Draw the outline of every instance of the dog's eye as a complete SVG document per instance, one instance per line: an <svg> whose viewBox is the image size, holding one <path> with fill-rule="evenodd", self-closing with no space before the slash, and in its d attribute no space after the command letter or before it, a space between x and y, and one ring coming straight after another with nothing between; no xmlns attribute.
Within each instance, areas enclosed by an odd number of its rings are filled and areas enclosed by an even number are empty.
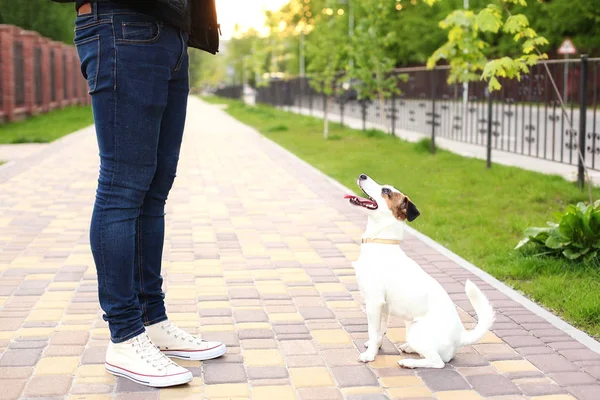
<svg viewBox="0 0 600 400"><path fill-rule="evenodd" d="M382 193L386 195L390 195L391 194L391 190L388 188L383 188L382 191Z"/></svg>

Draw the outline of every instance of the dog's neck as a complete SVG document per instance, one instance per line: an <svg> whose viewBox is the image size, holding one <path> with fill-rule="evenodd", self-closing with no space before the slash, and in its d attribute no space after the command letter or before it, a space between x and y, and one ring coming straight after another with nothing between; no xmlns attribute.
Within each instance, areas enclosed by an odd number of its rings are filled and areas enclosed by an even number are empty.
<svg viewBox="0 0 600 400"><path fill-rule="evenodd" d="M361 239L375 239L396 240L403 241L404 225L402 222L394 220L392 221L388 220L382 221L371 218L368 218L367 227Z"/></svg>

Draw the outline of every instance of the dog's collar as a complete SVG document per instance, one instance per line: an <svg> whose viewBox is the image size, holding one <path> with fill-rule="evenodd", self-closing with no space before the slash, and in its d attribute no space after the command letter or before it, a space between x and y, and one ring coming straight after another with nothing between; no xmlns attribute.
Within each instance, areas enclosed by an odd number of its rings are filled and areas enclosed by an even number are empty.
<svg viewBox="0 0 600 400"><path fill-rule="evenodd" d="M362 241L363 245L365 243L385 244L395 245L399 245L402 244L402 240L384 239L377 239L363 238Z"/></svg>

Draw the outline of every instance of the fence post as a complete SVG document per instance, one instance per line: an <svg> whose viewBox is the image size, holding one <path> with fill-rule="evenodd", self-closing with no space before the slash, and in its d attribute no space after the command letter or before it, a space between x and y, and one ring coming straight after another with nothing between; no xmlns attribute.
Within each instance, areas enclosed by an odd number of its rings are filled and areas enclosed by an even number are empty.
<svg viewBox="0 0 600 400"><path fill-rule="evenodd" d="M367 105L366 103L366 99L363 99L361 102L361 110L363 127L362 130L365 131L366 131L366 109Z"/></svg>
<svg viewBox="0 0 600 400"><path fill-rule="evenodd" d="M587 101L587 89L588 67L588 55L584 54L581 57L580 89L580 116L579 139L579 143L578 150L580 154L578 158L578 184L581 189L583 189L585 184L584 163L585 163L586 137Z"/></svg>
<svg viewBox="0 0 600 400"><path fill-rule="evenodd" d="M38 40L40 43L41 52L42 76L42 97L43 99L41 107L41 112L48 112L50 108L51 98L51 77L50 58L50 44L49 39L41 36Z"/></svg>
<svg viewBox="0 0 600 400"><path fill-rule="evenodd" d="M49 72L50 82L49 88L50 90L50 96L49 111L58 107L60 97L58 91L59 73L60 69L58 65L58 61L59 57L57 49L57 43L51 40L48 44L50 74Z"/></svg>
<svg viewBox="0 0 600 400"><path fill-rule="evenodd" d="M24 95L26 111L26 115L33 115L34 111L35 95L34 66L34 45L35 33L30 31L21 31L21 37L23 45L24 81Z"/></svg>
<svg viewBox="0 0 600 400"><path fill-rule="evenodd" d="M325 85L323 85L323 95L322 93L323 99L322 98L323 104L323 116L325 115L327 108L327 96L326 98L324 87L325 89Z"/></svg>
<svg viewBox="0 0 600 400"><path fill-rule="evenodd" d="M313 113L313 88L309 86L308 89L309 89L308 93L309 97L309 113L312 117Z"/></svg>
<svg viewBox="0 0 600 400"><path fill-rule="evenodd" d="M64 54L63 43L56 43L55 46L56 77L55 80L57 99L58 104L57 105L58 108L62 108L64 104L64 78L63 74L64 62L63 54Z"/></svg>
<svg viewBox="0 0 600 400"><path fill-rule="evenodd" d="M392 94L391 103L391 125L392 123L391 130L392 136L395 136L396 120L396 94L394 93Z"/></svg>
<svg viewBox="0 0 600 400"><path fill-rule="evenodd" d="M66 81L65 90L67 90L67 93L65 97L67 101L67 104L71 105L75 103L73 96L74 85L73 74L73 65L72 50L71 46L66 46L64 50L65 51L66 71L67 78Z"/></svg>
<svg viewBox="0 0 600 400"><path fill-rule="evenodd" d="M288 112L292 112L292 106L294 103L294 95L295 91L293 90L293 86L291 82L290 81L286 81L286 89L287 97L286 99L288 107Z"/></svg>
<svg viewBox="0 0 600 400"><path fill-rule="evenodd" d="M492 129L492 121L493 117L492 115L493 109L492 96L488 88L486 86L485 93L488 101L487 102L488 107L487 112L487 145L486 166L488 169L491 168L491 163Z"/></svg>
<svg viewBox="0 0 600 400"><path fill-rule="evenodd" d="M303 78L299 78L298 83L299 81L299 100L298 105L299 113L302 114L302 110L304 91L304 80Z"/></svg>
<svg viewBox="0 0 600 400"><path fill-rule="evenodd" d="M0 96L2 96L2 106L4 114L4 119L7 121L11 121L14 116L15 99L13 54L14 50L14 44L15 27L8 25L0 25L0 59L6 60L3 64L2 71L0 78L2 82L0 86L2 89Z"/></svg>
<svg viewBox="0 0 600 400"><path fill-rule="evenodd" d="M437 83L436 80L436 70L435 67L432 71L432 118L431 123L432 127L431 136L430 152L435 155L436 149L435 139L436 121L436 100L435 91Z"/></svg>

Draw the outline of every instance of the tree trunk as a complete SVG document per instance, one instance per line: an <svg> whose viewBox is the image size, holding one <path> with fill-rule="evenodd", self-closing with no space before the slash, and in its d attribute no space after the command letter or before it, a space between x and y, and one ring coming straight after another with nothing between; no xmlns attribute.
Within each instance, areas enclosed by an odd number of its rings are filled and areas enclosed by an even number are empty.
<svg viewBox="0 0 600 400"><path fill-rule="evenodd" d="M382 86L382 79L381 74L377 66L376 76L376 80L378 88L378 95L380 103L380 113L381 125L385 128L383 128L385 133L390 133L387 125L387 120L385 114L385 99L384 92Z"/></svg>
<svg viewBox="0 0 600 400"><path fill-rule="evenodd" d="M385 133L390 133L391 131L389 125L388 127L388 122L386 117L385 106L385 99L383 91L380 88L379 93L380 109L380 113L381 123L384 128Z"/></svg>

